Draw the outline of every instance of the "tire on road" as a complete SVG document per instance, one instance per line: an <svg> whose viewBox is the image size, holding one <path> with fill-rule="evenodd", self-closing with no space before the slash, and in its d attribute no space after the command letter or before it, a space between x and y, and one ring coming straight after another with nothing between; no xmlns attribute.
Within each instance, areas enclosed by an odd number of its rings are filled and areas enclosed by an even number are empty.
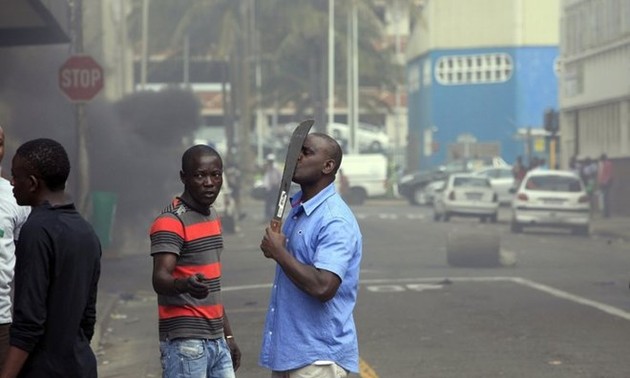
<svg viewBox="0 0 630 378"><path fill-rule="evenodd" d="M471 231L454 230L450 232L447 238L447 261L450 266L465 267L494 267L501 266L500 251L500 237L498 233L491 234Z"/></svg>

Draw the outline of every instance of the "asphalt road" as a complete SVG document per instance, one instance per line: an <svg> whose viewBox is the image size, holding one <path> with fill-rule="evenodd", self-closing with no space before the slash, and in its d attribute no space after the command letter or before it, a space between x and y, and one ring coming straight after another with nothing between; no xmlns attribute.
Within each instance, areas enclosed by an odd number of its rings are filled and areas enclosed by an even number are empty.
<svg viewBox="0 0 630 378"><path fill-rule="evenodd" d="M622 242L576 236L563 231L529 230L524 234L512 235L506 222L507 210L502 210L498 224L483 224L473 219L452 219L449 223L433 222L429 208L413 207L401 201L372 201L354 208L364 234L364 251L359 298L355 314L364 377L630 377L630 359L626 358L630 345L630 291L628 287L630 260L630 245ZM126 251L118 256L104 258L100 302L101 336L97 344L100 377L160 377L155 297L150 288L151 259L146 245L143 251ZM264 258L258 248L263 229L260 204L255 203L238 234L225 236L224 273L224 300L237 340L243 352L243 363L237 375L242 378L267 377L269 373L257 366L260 338L274 266L273 262ZM507 265L492 268L452 267L446 263L446 239L454 233L468 233L498 236Z"/></svg>

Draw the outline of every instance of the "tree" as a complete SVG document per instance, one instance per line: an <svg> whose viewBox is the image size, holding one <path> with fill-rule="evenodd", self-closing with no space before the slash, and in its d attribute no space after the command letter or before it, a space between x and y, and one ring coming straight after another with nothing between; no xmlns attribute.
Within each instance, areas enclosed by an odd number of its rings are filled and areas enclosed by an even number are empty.
<svg viewBox="0 0 630 378"><path fill-rule="evenodd" d="M328 6L328 0L182 0L175 2L168 0L151 0L149 32L151 36L150 51L179 55L184 35L190 36L191 53L225 60L228 65L234 115L237 119L236 136L239 142L239 157L245 172L252 172L254 159L249 144L255 106L273 107L292 106L295 110L296 121L314 115L318 125L324 125L324 106L326 102ZM359 20L359 75L362 86L372 87L373 91L362 91L360 101L361 107L379 109L386 105L382 100L382 91L392 91L397 83L402 83L402 69L393 59L393 47L385 43L384 28L377 14L378 0L335 1L336 28L335 51L337 71L336 92L342 95L346 90L345 68L347 60L347 15L351 3L356 3ZM253 95L253 74L257 57L261 61L263 76L263 96L259 105ZM141 0L134 0L136 5L131 17L138 21ZM138 41L138 26L131 29L134 40ZM413 0L396 0L411 5Z"/></svg>

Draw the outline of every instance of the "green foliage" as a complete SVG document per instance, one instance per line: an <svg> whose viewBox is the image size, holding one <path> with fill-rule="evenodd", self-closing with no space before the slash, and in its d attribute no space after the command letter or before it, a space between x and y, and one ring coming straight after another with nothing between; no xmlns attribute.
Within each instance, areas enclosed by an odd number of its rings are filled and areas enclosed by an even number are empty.
<svg viewBox="0 0 630 378"><path fill-rule="evenodd" d="M149 44L151 53L160 52L175 55L179 54L184 36L190 35L191 53L205 56L210 55L217 59L224 59L237 53L249 56L248 74L253 76L257 38L260 44L259 50L262 69L264 107L275 103L282 107L291 101L298 109L312 108L314 103L323 101L325 80L327 76L328 0L150 0ZM375 0L356 1L359 24L359 57L360 83L374 88L392 90L395 84L402 81L402 69L392 62L392 50L379 47L384 37L383 25L375 13ZM351 1L337 0L335 12L335 41L336 89L339 98L345 98L348 42L347 33ZM135 41L140 41L141 0L134 0L131 34ZM373 95L361 98L362 106L382 106L375 91ZM241 76L245 74L237 66L240 62L232 61L232 70ZM260 34L252 32L253 21ZM255 12L255 20L251 17L249 12ZM252 106L256 103L252 100L247 100Z"/></svg>

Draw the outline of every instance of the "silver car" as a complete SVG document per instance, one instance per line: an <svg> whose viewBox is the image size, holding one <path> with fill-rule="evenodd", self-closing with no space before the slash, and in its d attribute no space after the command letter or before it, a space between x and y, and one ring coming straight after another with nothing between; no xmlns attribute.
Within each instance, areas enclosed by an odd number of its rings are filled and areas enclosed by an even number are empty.
<svg viewBox="0 0 630 378"><path fill-rule="evenodd" d="M489 220L496 223L499 204L497 194L493 189L488 178L472 174L451 174L446 180L444 187L440 190L434 200L433 206L434 214L434 220L438 221L442 219L447 222L452 216L478 217L482 222Z"/></svg>
<svg viewBox="0 0 630 378"><path fill-rule="evenodd" d="M588 235L590 227L591 214L590 207L590 198L586 192L582 180L574 172L566 171L537 169L527 173L520 185L515 191L515 196L512 203L512 210L511 231L517 233L522 232L524 227L528 226L543 227L559 227L570 228L575 234Z"/></svg>

